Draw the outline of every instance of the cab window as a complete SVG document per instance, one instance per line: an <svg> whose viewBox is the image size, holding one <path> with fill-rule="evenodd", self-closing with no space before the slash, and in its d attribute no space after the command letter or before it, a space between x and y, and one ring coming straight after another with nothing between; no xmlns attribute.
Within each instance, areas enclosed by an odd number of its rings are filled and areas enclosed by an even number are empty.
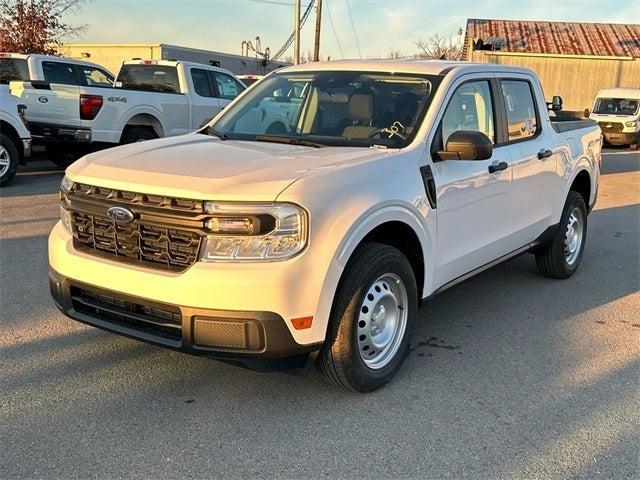
<svg viewBox="0 0 640 480"><path fill-rule="evenodd" d="M113 85L114 77L110 75L103 70L94 67L88 66L78 66L81 72L87 86L108 87L112 87Z"/></svg>
<svg viewBox="0 0 640 480"><path fill-rule="evenodd" d="M192 81L194 88L196 94L202 97L214 97L214 94L212 92L207 73L204 69L197 69L193 68L195 69L191 69L191 75Z"/></svg>
<svg viewBox="0 0 640 480"><path fill-rule="evenodd" d="M457 131L474 131L484 133L495 144L495 128L494 113L490 88L488 80L467 82L457 88L450 100L442 120L442 146L446 145L447 140L451 134Z"/></svg>
<svg viewBox="0 0 640 480"><path fill-rule="evenodd" d="M533 136L537 134L539 127L536 110L530 83L523 80L501 80L501 87L504 98L508 128L508 141L515 141L525 139Z"/></svg>
<svg viewBox="0 0 640 480"><path fill-rule="evenodd" d="M44 80L50 83L69 85L78 85L78 81L76 75L74 66L75 65L61 62L44 61L42 64Z"/></svg>
<svg viewBox="0 0 640 480"><path fill-rule="evenodd" d="M218 72L212 72L214 76L218 90L219 98L231 100L240 94L244 89L242 85L234 79L228 75Z"/></svg>

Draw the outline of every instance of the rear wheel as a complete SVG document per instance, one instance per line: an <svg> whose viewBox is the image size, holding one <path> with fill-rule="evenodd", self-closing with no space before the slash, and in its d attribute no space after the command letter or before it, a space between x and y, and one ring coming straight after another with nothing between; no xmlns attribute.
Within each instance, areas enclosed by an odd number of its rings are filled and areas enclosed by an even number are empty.
<svg viewBox="0 0 640 480"><path fill-rule="evenodd" d="M362 246L347 266L335 297L331 315L328 337L318 359L319 369L329 381L344 388L361 392L373 391L388 383L400 368L408 351L417 316L417 290L415 277L411 265L405 256L395 248L383 244L370 243Z"/></svg>
<svg viewBox="0 0 640 480"><path fill-rule="evenodd" d="M12 139L6 135L0 134L0 188L5 186L15 177L19 161L19 153Z"/></svg>
<svg viewBox="0 0 640 480"><path fill-rule="evenodd" d="M562 279L570 277L577 269L580 263L585 244L587 228L587 209L582 195L574 191L570 191L566 202L558 229L549 244L536 252L536 264L540 273L551 278Z"/></svg>
<svg viewBox="0 0 640 480"><path fill-rule="evenodd" d="M129 144L149 140L157 138L157 135L149 129L142 127L128 127L122 135L121 144Z"/></svg>

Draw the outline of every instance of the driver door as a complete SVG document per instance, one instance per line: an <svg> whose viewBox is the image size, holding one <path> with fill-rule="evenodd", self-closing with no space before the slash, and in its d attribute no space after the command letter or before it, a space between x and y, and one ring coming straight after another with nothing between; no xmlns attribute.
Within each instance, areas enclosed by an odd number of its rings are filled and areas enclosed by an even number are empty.
<svg viewBox="0 0 640 480"><path fill-rule="evenodd" d="M510 159L508 149L499 145L500 129L496 127L496 86L493 78L465 78L452 87L445 103L447 107L441 115L432 148L433 166L433 175L436 186L437 212L435 287L440 287L510 252L506 239L509 233L511 172L508 166ZM450 134L459 130L480 132L486 135L494 145L492 157L486 160L440 160L436 152L443 149Z"/></svg>

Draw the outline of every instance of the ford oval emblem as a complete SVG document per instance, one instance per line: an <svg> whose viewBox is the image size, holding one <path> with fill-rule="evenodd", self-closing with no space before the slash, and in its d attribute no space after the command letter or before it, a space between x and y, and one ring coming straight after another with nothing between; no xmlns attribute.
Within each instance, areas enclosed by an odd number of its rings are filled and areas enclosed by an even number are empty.
<svg viewBox="0 0 640 480"><path fill-rule="evenodd" d="M47 97L43 96L39 97L38 100L39 102L45 104L49 102L47 101L49 101Z"/></svg>
<svg viewBox="0 0 640 480"><path fill-rule="evenodd" d="M117 223L120 224L128 224L132 222L135 217L132 211L126 208L115 206L107 209L107 215Z"/></svg>

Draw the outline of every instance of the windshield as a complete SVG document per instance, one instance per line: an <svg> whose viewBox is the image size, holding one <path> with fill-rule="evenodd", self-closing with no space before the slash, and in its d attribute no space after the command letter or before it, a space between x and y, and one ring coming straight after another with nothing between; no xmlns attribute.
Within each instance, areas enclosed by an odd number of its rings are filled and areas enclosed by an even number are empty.
<svg viewBox="0 0 640 480"><path fill-rule="evenodd" d="M612 98L597 98L593 113L599 114L620 115L634 115L638 112L638 108L640 101L636 99Z"/></svg>
<svg viewBox="0 0 640 480"><path fill-rule="evenodd" d="M366 147L378 145L394 148L406 146L414 136L429 105L439 77L422 75L360 72L281 72L266 77L251 89L214 124L210 126L209 131L224 138L231 139L263 141L279 141L283 143L307 143L323 146L351 146Z"/></svg>
<svg viewBox="0 0 640 480"><path fill-rule="evenodd" d="M12 81L29 81L29 73L26 59L16 58L0 58L0 84L7 84Z"/></svg>

